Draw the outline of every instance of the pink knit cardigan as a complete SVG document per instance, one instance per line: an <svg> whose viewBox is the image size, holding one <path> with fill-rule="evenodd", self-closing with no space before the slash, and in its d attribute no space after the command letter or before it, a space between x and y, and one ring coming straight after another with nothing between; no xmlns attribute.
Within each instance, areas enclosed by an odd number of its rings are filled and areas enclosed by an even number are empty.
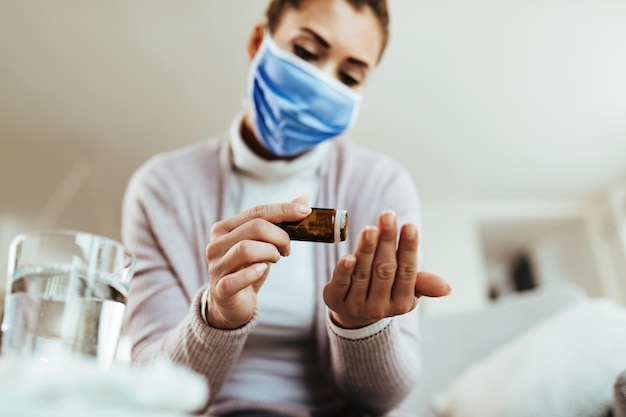
<svg viewBox="0 0 626 417"><path fill-rule="evenodd" d="M312 410L296 410L283 405L254 403L242 401L216 401L218 393L246 342L247 335L254 330L258 316L239 330L227 331L210 328L200 316L200 295L209 281L205 253L212 225L229 211L227 186L232 165L228 136L224 135L151 158L131 177L123 203L122 241L137 257L136 273L131 283L127 315L127 330L132 340L132 357L134 363L146 363L162 354L206 377L210 388L209 403L203 413L219 415L248 410L265 410L288 415L311 415ZM369 415L400 414L399 406L416 384L420 371L417 310L395 318L381 331L367 339L350 340L338 336L326 325L326 308L320 295L340 256L354 252L360 229L369 224L374 224L380 211L391 208L396 212L399 224L407 222L419 223L419 201L413 182L407 172L390 158L365 150L342 138L333 141L329 159L321 171L319 196L316 205L322 207L345 208L349 214L348 241L338 244L315 244L317 301L316 324L318 358L337 394L333 404L320 404L314 415Z"/></svg>

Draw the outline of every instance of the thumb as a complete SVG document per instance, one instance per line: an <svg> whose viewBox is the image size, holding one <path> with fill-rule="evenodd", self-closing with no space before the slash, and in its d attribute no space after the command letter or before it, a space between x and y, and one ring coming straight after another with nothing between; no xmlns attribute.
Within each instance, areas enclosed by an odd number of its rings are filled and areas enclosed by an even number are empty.
<svg viewBox="0 0 626 417"><path fill-rule="evenodd" d="M415 296L439 297L448 295L451 291L450 285L442 278L432 273L426 272L419 272L417 275L415 285Z"/></svg>

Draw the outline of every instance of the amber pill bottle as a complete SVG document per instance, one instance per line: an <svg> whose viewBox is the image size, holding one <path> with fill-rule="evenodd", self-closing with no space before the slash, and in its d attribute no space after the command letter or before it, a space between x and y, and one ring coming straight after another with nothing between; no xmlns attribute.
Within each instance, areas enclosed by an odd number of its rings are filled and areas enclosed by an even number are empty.
<svg viewBox="0 0 626 417"><path fill-rule="evenodd" d="M287 232L292 240L332 243L337 243L346 239L348 226L348 215L346 210L342 210L323 208L312 208L312 212L305 218L300 221L279 223L278 226Z"/></svg>

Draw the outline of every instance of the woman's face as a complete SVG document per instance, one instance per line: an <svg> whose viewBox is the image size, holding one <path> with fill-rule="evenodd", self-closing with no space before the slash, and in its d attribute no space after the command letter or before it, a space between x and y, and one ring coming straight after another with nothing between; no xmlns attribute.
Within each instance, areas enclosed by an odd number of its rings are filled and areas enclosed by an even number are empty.
<svg viewBox="0 0 626 417"><path fill-rule="evenodd" d="M383 43L383 33L379 21L369 6L357 11L347 0L312 0L303 2L300 9L286 8L272 36L276 44L283 49L289 51L335 77L348 86L359 91L364 85L368 75L378 61Z"/></svg>

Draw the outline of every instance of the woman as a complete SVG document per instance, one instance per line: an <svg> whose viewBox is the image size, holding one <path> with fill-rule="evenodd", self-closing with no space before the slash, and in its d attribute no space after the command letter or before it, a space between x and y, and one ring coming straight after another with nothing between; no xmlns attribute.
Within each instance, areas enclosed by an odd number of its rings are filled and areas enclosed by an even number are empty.
<svg viewBox="0 0 626 417"><path fill-rule="evenodd" d="M367 77L379 61L388 39L388 17L386 1L340 0L271 0L266 21L255 26L249 40L249 102L244 112L236 117L225 135L150 159L132 178L125 197L122 234L124 242L139 258L128 301L128 331L133 341L132 360L143 363L163 354L208 378L210 397L206 413L213 415L376 415L395 413L419 377L416 304L419 296L444 296L451 290L442 278L418 270L418 198L410 176L392 160L357 147L341 136L354 122ZM301 220L310 213L310 206L348 209L350 225L346 242L335 244L295 242L276 223Z"/></svg>

